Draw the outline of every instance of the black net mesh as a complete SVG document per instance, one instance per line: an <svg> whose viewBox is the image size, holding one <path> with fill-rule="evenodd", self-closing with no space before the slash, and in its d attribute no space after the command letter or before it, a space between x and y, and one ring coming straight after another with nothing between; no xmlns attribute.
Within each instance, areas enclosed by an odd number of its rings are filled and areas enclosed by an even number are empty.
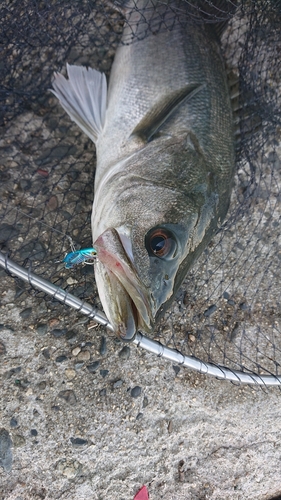
<svg viewBox="0 0 281 500"><path fill-rule="evenodd" d="M189 2L189 15L187 20L182 1L164 2L165 8L159 18L149 23L143 10L137 21L143 24L141 36L151 36L159 30L171 29L176 14L184 23L201 23L228 22L222 37L222 45L227 67L237 126L237 157L235 182L230 209L221 229L188 275L172 306L154 332L156 338L186 354L233 369L281 375L280 294L280 261L281 113L280 79L281 75L281 2L267 0L239 2L234 13L234 2ZM76 249L91 246L91 215L95 169L95 147L62 110L54 96L49 91L54 71L65 71L66 62L91 66L109 75L115 51L121 37L124 21L121 2L29 0L20 2L4 0L0 7L1 22L0 37L1 59L0 112L0 250L16 262L79 297L99 306L92 266L81 266L68 270L61 262L73 243ZM136 16L126 19L132 29L124 43L135 43ZM66 320L71 323L77 321L74 311ZM16 283L15 292L18 297L23 285ZM37 301L49 301L41 294L37 294Z"/></svg>

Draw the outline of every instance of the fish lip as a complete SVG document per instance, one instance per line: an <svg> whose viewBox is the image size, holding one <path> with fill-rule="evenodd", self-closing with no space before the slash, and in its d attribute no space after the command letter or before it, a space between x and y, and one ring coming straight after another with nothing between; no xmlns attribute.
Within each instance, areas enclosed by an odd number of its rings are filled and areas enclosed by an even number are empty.
<svg viewBox="0 0 281 500"><path fill-rule="evenodd" d="M103 269L110 277L111 284L116 279L114 288L118 288L121 293L124 292L124 296L129 299L126 304L130 306L131 316L134 320L135 328L133 333L131 329L126 329L126 322L114 322L109 316L109 319L113 324L114 329L122 340L126 342L132 341L139 330L151 331L153 322L152 301L150 290L140 281L135 266L127 253L117 230L113 228L109 228L100 235L94 243L94 246L97 251L97 265L102 265Z"/></svg>
<svg viewBox="0 0 281 500"><path fill-rule="evenodd" d="M132 342L135 338L135 337L138 332L138 315L136 307L132 299L129 295L131 308L133 315L136 327L134 333L129 333L128 329L125 330L126 333L121 332L120 325L118 325L119 327L118 332L119 330L120 334L119 336L122 341L127 343Z"/></svg>

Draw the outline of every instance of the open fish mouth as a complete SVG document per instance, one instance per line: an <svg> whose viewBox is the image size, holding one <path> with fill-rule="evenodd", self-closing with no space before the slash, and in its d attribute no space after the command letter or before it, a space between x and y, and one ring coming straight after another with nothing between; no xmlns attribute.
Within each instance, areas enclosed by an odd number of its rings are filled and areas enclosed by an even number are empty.
<svg viewBox="0 0 281 500"><path fill-rule="evenodd" d="M97 251L97 260L95 264L95 274L99 295L105 312L114 329L115 333L124 340L132 340L139 329L147 332L151 330L153 317L152 310L152 299L150 291L144 285L139 278L133 264L128 255L122 243L118 233L115 229L110 228L100 235L94 243L95 248Z"/></svg>

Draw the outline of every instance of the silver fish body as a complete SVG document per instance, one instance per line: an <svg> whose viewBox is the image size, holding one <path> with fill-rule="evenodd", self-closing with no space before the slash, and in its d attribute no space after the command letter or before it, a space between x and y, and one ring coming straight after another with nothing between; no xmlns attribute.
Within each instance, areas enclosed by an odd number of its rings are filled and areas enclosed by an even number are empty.
<svg viewBox="0 0 281 500"><path fill-rule="evenodd" d="M179 15L160 1L140 0L135 11L130 1L127 5L127 15L129 19L124 28L123 40L127 39L129 30L134 29L136 40L129 45L119 44L112 67L105 106L105 83L100 74L83 68L69 67L69 81L58 75L53 85L56 93L67 112L96 143L97 161L92 219L93 245L97 251L95 274L100 298L105 311L117 334L126 339L132 339L137 330L150 331L163 307L170 302L192 264L206 246L225 217L229 205L235 161L232 112L224 65L217 36L210 26L188 22L188 12ZM168 29L160 30L160 20L167 12ZM146 34L147 25L154 27L154 34Z"/></svg>

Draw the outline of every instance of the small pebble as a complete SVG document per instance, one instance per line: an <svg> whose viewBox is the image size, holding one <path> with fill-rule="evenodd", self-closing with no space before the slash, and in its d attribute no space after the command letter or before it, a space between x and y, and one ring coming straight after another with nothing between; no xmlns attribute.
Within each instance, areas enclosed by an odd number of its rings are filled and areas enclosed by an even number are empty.
<svg viewBox="0 0 281 500"><path fill-rule="evenodd" d="M100 390L99 393L100 396L106 396L106 389L104 388Z"/></svg>
<svg viewBox="0 0 281 500"><path fill-rule="evenodd" d="M79 361L88 361L90 358L90 352L87 350L83 351L81 351L78 355L77 357Z"/></svg>
<svg viewBox="0 0 281 500"><path fill-rule="evenodd" d="M23 191L29 191L32 185L31 181L27 179L20 179L19 182L19 188Z"/></svg>
<svg viewBox="0 0 281 500"><path fill-rule="evenodd" d="M143 408L147 407L149 403L148 404L148 400L147 396L144 396L143 401Z"/></svg>
<svg viewBox="0 0 281 500"><path fill-rule="evenodd" d="M131 396L134 398L136 398L140 396L141 392L141 388L140 386L136 386L132 389L131 390Z"/></svg>
<svg viewBox="0 0 281 500"><path fill-rule="evenodd" d="M12 238L18 236L19 232L19 231L14 225L10 225L6 223L0 225L0 243L4 243Z"/></svg>
<svg viewBox="0 0 281 500"><path fill-rule="evenodd" d="M6 324L0 324L0 330L5 329L9 330L13 332L15 331L10 325Z"/></svg>
<svg viewBox="0 0 281 500"><path fill-rule="evenodd" d="M120 379L118 380L117 381L113 383L113 387L114 389L117 388L121 387L123 384L123 380Z"/></svg>
<svg viewBox="0 0 281 500"><path fill-rule="evenodd" d="M66 333L66 337L67 341L69 341L71 343L75 342L75 341L77 334L76 332L72 330L68 330Z"/></svg>
<svg viewBox="0 0 281 500"><path fill-rule="evenodd" d="M47 359L50 359L50 354L49 349L45 348L47 349L43 349L42 351L42 355Z"/></svg>
<svg viewBox="0 0 281 500"><path fill-rule="evenodd" d="M63 355L59 355L61 356L57 356L55 360L57 363L61 363L67 360L68 359L67 356Z"/></svg>
<svg viewBox="0 0 281 500"><path fill-rule="evenodd" d="M94 362L89 365L86 366L89 372L91 373L95 373L97 369L100 364L100 361L98 360Z"/></svg>
<svg viewBox="0 0 281 500"><path fill-rule="evenodd" d="M37 173L41 176L44 177L48 177L49 173L47 170L42 169L38 168L40 169L37 169Z"/></svg>
<svg viewBox="0 0 281 500"><path fill-rule="evenodd" d="M4 355L6 353L6 349L4 343L0 341L0 355Z"/></svg>
<svg viewBox="0 0 281 500"><path fill-rule="evenodd" d="M181 368L177 365L174 365L172 366L174 371L176 375L179 373L180 369Z"/></svg>
<svg viewBox="0 0 281 500"><path fill-rule="evenodd" d="M66 378L69 380L71 380L75 378L76 374L75 370L71 369L66 369L65 372Z"/></svg>
<svg viewBox="0 0 281 500"><path fill-rule="evenodd" d="M18 434L13 436L13 446L16 447L24 446L25 444L25 439L22 435L18 435Z"/></svg>
<svg viewBox="0 0 281 500"><path fill-rule="evenodd" d="M190 297L188 293L186 292L185 291L183 298L183 304L185 305L189 305L190 301Z"/></svg>
<svg viewBox="0 0 281 500"><path fill-rule="evenodd" d="M12 450L11 452L12 442L11 437L6 429L2 428L1 430L0 428L0 465L6 472L10 472L12 468Z"/></svg>
<svg viewBox="0 0 281 500"><path fill-rule="evenodd" d="M47 385L46 381L42 381L38 383L38 388L39 390L43 390L45 389Z"/></svg>
<svg viewBox="0 0 281 500"><path fill-rule="evenodd" d="M10 427L13 428L17 427L18 425L18 420L17 422L16 418L12 417L10 421Z"/></svg>
<svg viewBox="0 0 281 500"><path fill-rule="evenodd" d="M208 308L208 309L204 311L204 315L205 317L209 317L217 310L217 306L214 304L212 305Z"/></svg>
<svg viewBox="0 0 281 500"><path fill-rule="evenodd" d="M185 478L185 477L184 460L180 460L178 464L178 468L179 480L180 482L184 482Z"/></svg>
<svg viewBox="0 0 281 500"><path fill-rule="evenodd" d="M58 200L56 196L54 195L52 195L47 203L48 208L52 211L57 209L58 205Z"/></svg>
<svg viewBox="0 0 281 500"><path fill-rule="evenodd" d="M73 446L83 446L88 443L88 441L84 439L80 438L70 438L70 440Z"/></svg>
<svg viewBox="0 0 281 500"><path fill-rule="evenodd" d="M72 351L72 355L75 356L76 356L81 352L81 348L79 347L75 347Z"/></svg>
<svg viewBox="0 0 281 500"><path fill-rule="evenodd" d="M19 298L25 291L25 288L22 286L20 286L16 285L15 292L15 299Z"/></svg>
<svg viewBox="0 0 281 500"><path fill-rule="evenodd" d="M7 378L11 378L13 375L21 372L21 367L19 366L20 367L12 368L10 369L7 374Z"/></svg>
<svg viewBox="0 0 281 500"><path fill-rule="evenodd" d="M229 336L229 340L233 341L236 337L239 332L240 328L240 326L239 322L236 322L233 329L230 333Z"/></svg>
<svg viewBox="0 0 281 500"><path fill-rule="evenodd" d="M141 420L143 417L143 413L141 412L137 414L139 415L136 416L136 420Z"/></svg>
<svg viewBox="0 0 281 500"><path fill-rule="evenodd" d="M108 375L109 371L110 370L100 370L100 375L104 378Z"/></svg>
<svg viewBox="0 0 281 500"><path fill-rule="evenodd" d="M99 351L102 356L104 356L106 354L107 350L107 346L106 337L104 336L102 336L101 341L100 347Z"/></svg>
<svg viewBox="0 0 281 500"><path fill-rule="evenodd" d="M20 316L22 319L26 319L29 318L32 312L32 308L30 307L28 308L27 308L20 312Z"/></svg>
<svg viewBox="0 0 281 500"><path fill-rule="evenodd" d="M249 310L249 307L246 302L243 302L239 304L239 308L242 310Z"/></svg>
<svg viewBox="0 0 281 500"><path fill-rule="evenodd" d="M59 338L65 335L66 333L66 329L53 329L51 333L52 333L52 334L55 338Z"/></svg>
<svg viewBox="0 0 281 500"><path fill-rule="evenodd" d="M54 327L59 325L60 322L58 318L51 318L49 321L49 327L52 329L54 329Z"/></svg>
<svg viewBox="0 0 281 500"><path fill-rule="evenodd" d="M229 293L225 291L223 294L223 298L227 300L231 297L230 296Z"/></svg>
<svg viewBox="0 0 281 500"><path fill-rule="evenodd" d="M234 300L230 299L229 298L228 303L229 305L234 306L236 304Z"/></svg>
<svg viewBox="0 0 281 500"><path fill-rule="evenodd" d="M30 433L32 437L33 436L37 436L38 434L37 430L35 429L31 429Z"/></svg>
<svg viewBox="0 0 281 500"><path fill-rule="evenodd" d="M68 285L72 285L78 283L76 279L75 279L70 276L71 277L68 277L66 281Z"/></svg>
<svg viewBox="0 0 281 500"><path fill-rule="evenodd" d="M38 325L37 323L36 329L38 334L43 336L44 335L47 333L48 325L44 323L39 323Z"/></svg>
<svg viewBox="0 0 281 500"><path fill-rule="evenodd" d="M130 347L128 346L124 346L121 350L118 355L121 358L119 359L127 360L130 356Z"/></svg>
<svg viewBox="0 0 281 500"><path fill-rule="evenodd" d="M56 468L58 472L59 472L68 479L72 479L76 477L77 474L81 471L82 467L82 465L77 461L72 459L68 460L66 459L62 459L56 464Z"/></svg>
<svg viewBox="0 0 281 500"><path fill-rule="evenodd" d="M76 398L75 394L73 390L65 390L59 392L58 397L65 400L68 404L73 405L76 403Z"/></svg>
<svg viewBox="0 0 281 500"><path fill-rule="evenodd" d="M42 366L37 369L37 373L41 374L45 374L47 370L46 367Z"/></svg>
<svg viewBox="0 0 281 500"><path fill-rule="evenodd" d="M76 362L74 366L75 370L79 370L80 369L84 366L84 362Z"/></svg>

